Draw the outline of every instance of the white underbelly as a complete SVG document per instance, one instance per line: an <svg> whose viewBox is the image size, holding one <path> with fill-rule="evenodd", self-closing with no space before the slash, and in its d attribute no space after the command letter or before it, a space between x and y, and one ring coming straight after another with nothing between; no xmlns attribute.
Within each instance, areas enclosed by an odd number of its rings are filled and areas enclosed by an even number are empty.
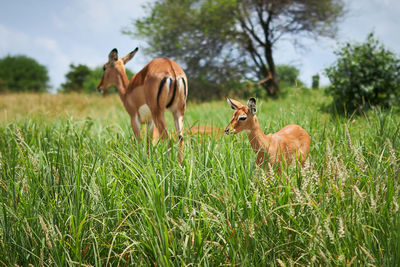
<svg viewBox="0 0 400 267"><path fill-rule="evenodd" d="M152 121L152 117L151 112L148 106L149 105L143 104L145 105L140 106L138 110L139 118L140 122L143 123L147 123L151 121Z"/></svg>

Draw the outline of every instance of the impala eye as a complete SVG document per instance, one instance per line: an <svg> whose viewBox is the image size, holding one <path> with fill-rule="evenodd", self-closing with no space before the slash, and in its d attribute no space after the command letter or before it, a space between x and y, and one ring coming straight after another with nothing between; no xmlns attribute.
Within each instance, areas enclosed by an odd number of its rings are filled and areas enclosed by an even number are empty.
<svg viewBox="0 0 400 267"><path fill-rule="evenodd" d="M243 121L247 119L247 116L239 116L238 119L239 121Z"/></svg>
<svg viewBox="0 0 400 267"><path fill-rule="evenodd" d="M107 70L106 69L106 66L104 64L103 66L103 71Z"/></svg>

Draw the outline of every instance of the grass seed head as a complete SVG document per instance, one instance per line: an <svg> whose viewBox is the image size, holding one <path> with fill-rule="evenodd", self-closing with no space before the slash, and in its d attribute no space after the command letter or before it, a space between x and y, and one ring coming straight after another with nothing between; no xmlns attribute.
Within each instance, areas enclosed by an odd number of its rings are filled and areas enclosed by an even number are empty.
<svg viewBox="0 0 400 267"><path fill-rule="evenodd" d="M42 216L39 215L39 220L43 230L45 234L45 239L47 247L50 249L52 248L52 246L49 235L49 230L44 221L42 217Z"/></svg>
<svg viewBox="0 0 400 267"><path fill-rule="evenodd" d="M398 167L397 164L397 159L395 151L393 148L393 146L389 138L387 138L387 142L389 150L389 156L392 167L395 169Z"/></svg>
<svg viewBox="0 0 400 267"><path fill-rule="evenodd" d="M332 243L333 245L335 240L334 235L330 228L330 214L326 219L324 223L324 227L327 235L328 235L329 238L331 243Z"/></svg>
<svg viewBox="0 0 400 267"><path fill-rule="evenodd" d="M338 221L339 221L338 224L339 224L338 229L338 234L339 238L343 238L345 235L345 228L343 223L343 219L340 217Z"/></svg>
<svg viewBox="0 0 400 267"><path fill-rule="evenodd" d="M353 185L352 188L354 193L356 193L361 201L365 200L364 199L363 193L360 191L357 185Z"/></svg>

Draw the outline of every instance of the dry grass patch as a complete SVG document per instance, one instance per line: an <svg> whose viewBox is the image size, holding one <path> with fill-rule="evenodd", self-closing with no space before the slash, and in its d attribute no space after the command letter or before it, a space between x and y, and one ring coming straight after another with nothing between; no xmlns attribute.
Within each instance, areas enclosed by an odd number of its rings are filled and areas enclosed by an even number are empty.
<svg viewBox="0 0 400 267"><path fill-rule="evenodd" d="M99 117L112 119L116 112L112 112L123 108L117 94L104 97L100 95L68 94L53 94L45 93L41 94L29 93L14 93L12 94L5 94L0 96L0 121L13 121L29 117L42 117L47 119L62 118L66 118L71 117L75 119L83 119L89 117Z"/></svg>

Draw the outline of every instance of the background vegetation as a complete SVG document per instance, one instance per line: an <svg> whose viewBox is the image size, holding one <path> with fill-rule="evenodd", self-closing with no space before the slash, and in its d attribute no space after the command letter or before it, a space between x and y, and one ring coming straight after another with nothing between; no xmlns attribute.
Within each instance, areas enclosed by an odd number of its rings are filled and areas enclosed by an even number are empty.
<svg viewBox="0 0 400 267"><path fill-rule="evenodd" d="M334 105L340 112L369 109L372 106L379 106L387 108L391 106L400 104L400 60L396 54L384 47L371 33L364 43L357 43L353 44L349 43L344 44L340 49L336 51L337 61L330 67L326 69L327 75L332 83L328 92L334 97Z"/></svg>
<svg viewBox="0 0 400 267"><path fill-rule="evenodd" d="M71 93L69 92L88 93L97 93L97 87L102 77L103 73L103 67L97 67L93 69L83 64L76 65L72 64L70 66L70 71L66 75L66 82L61 85L60 92L66 92ZM129 80L133 76L133 72L126 67L126 73ZM117 91L115 90L116 89L108 91L112 93Z"/></svg>
<svg viewBox="0 0 400 267"><path fill-rule="evenodd" d="M177 60L183 67L193 83L203 85L199 90L210 87L207 83L222 85L245 80L258 81L271 77L262 84L268 95L276 97L279 93L279 82L273 54L274 49L282 38L287 37L294 43L300 43L301 37L334 37L337 31L337 24L345 13L345 8L342 0L319 0L307 1L289 0L269 1L247 0L218 0L214 1L186 0L157 0L147 6L147 12L143 18L133 21L132 26L127 28L124 33L143 39L147 42L148 46L147 52L152 56L166 56Z"/></svg>
<svg viewBox="0 0 400 267"><path fill-rule="evenodd" d="M258 117L265 132L277 131L286 124L296 123L304 127L312 137L310 160L302 170L292 167L283 173L265 172L255 166L255 157L246 138L239 136L214 136L208 137L186 136L185 161L179 165L177 147L173 139L148 148L145 144L138 144L133 141L128 117L116 95L102 97L95 95L64 94L56 95L8 95L0 98L1 115L0 130L0 258L2 265L84 265L89 266L120 265L273 265L277 266L300 265L366 265L393 266L400 261L399 175L400 171L399 150L400 118L396 109L381 110L374 109L360 117L346 118L323 112L319 107L332 101L320 91L292 88L282 99L271 101L259 100ZM198 104L188 103L185 125L212 125L223 128L231 119L232 111L224 101ZM26 99L32 99L34 110L24 106ZM174 128L170 113L167 117L169 130Z"/></svg>
<svg viewBox="0 0 400 267"><path fill-rule="evenodd" d="M20 55L16 56L12 56L8 55L0 60L0 93L9 92L19 92L23 91L36 92L43 92L49 89L49 81L48 72L45 66L41 65L35 60L26 56Z"/></svg>

